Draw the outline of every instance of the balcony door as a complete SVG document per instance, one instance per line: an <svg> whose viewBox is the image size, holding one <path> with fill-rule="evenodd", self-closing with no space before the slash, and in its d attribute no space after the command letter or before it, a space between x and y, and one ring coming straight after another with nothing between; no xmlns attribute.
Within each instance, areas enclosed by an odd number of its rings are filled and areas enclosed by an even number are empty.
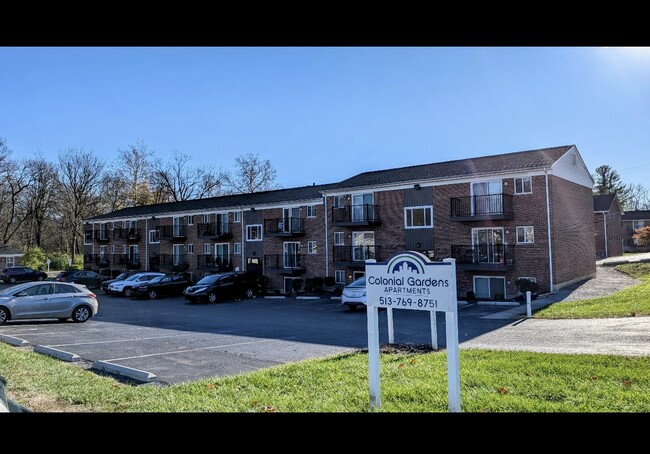
<svg viewBox="0 0 650 454"><path fill-rule="evenodd" d="M229 243L216 243L214 247L214 253L215 263L219 268L226 267L230 266Z"/></svg>
<svg viewBox="0 0 650 454"><path fill-rule="evenodd" d="M300 242L283 242L283 268L298 268L299 264Z"/></svg>
<svg viewBox="0 0 650 454"><path fill-rule="evenodd" d="M300 212L298 206L293 208L283 208L282 232L286 233L290 233L295 231L299 231L299 224Z"/></svg>
<svg viewBox="0 0 650 454"><path fill-rule="evenodd" d="M498 213L502 212L501 196L502 190L502 180L489 180L491 181L478 182L472 183L472 215Z"/></svg>
<svg viewBox="0 0 650 454"><path fill-rule="evenodd" d="M139 262L139 254L138 245L130 245L128 251L128 257L129 263L134 264L135 264Z"/></svg>
<svg viewBox="0 0 650 454"><path fill-rule="evenodd" d="M216 213L215 216L215 234L221 235L228 232L228 213Z"/></svg>
<svg viewBox="0 0 650 454"><path fill-rule="evenodd" d="M362 222L374 220L374 197L373 193L368 193L364 194L352 194L352 222Z"/></svg>
<svg viewBox="0 0 650 454"><path fill-rule="evenodd" d="M376 259L375 248L375 241L374 232L353 232L353 261L364 261L370 259Z"/></svg>
<svg viewBox="0 0 650 454"><path fill-rule="evenodd" d="M503 228L476 228L472 230L472 245L474 256L474 261L478 263L501 263L504 256L504 235Z"/></svg>
<svg viewBox="0 0 650 454"><path fill-rule="evenodd" d="M183 226L183 217L174 217L173 220L173 236L176 237L180 237L184 235Z"/></svg>
<svg viewBox="0 0 650 454"><path fill-rule="evenodd" d="M172 264L175 265L181 265L184 259L183 254L184 256L183 251L184 245L182 244L175 244L173 245L172 254Z"/></svg>

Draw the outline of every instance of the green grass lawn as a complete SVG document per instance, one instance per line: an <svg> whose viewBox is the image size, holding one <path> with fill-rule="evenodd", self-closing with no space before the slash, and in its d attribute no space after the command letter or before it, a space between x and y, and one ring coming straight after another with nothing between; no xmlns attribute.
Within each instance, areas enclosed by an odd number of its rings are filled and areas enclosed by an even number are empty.
<svg viewBox="0 0 650 454"><path fill-rule="evenodd" d="M0 343L0 374L7 378L10 397L34 411L165 412L369 412L368 357L362 353L341 355L289 364L231 377L210 379L164 387L152 385L130 386L58 360ZM469 412L650 412L650 358L606 355L574 355L476 350L463 350L460 354L462 410ZM381 355L382 405L378 411L393 412L447 412L446 356L443 351L420 354L393 353Z"/></svg>
<svg viewBox="0 0 650 454"><path fill-rule="evenodd" d="M609 296L577 301L571 301L555 303L534 313L534 317L550 319L587 318L625 317L636 316L650 316L650 263L632 263L616 266L615 269L640 280L640 284L625 289Z"/></svg>

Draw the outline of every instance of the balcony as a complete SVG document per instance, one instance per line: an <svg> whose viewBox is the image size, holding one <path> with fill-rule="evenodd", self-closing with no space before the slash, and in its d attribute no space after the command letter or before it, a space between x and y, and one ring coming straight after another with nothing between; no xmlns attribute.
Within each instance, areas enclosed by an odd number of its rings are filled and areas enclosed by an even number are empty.
<svg viewBox="0 0 650 454"><path fill-rule="evenodd" d="M513 220L513 196L508 194L492 194L490 195L479 195L467 197L451 198L451 211L450 216L452 221L461 221L504 220Z"/></svg>
<svg viewBox="0 0 650 454"><path fill-rule="evenodd" d="M93 265L100 268L105 268L110 267L110 261L107 254L84 254L84 265Z"/></svg>
<svg viewBox="0 0 650 454"><path fill-rule="evenodd" d="M139 257L130 256L129 254L114 254L113 259L114 263L116 263L122 267L132 270L136 270L141 268L141 264L139 258Z"/></svg>
<svg viewBox="0 0 650 454"><path fill-rule="evenodd" d="M197 223L197 234L198 238L210 239L219 240L230 240L233 236L231 230L231 223L221 223L214 222L210 223Z"/></svg>
<svg viewBox="0 0 650 454"><path fill-rule="evenodd" d="M161 254L156 258L158 258L157 267L158 269L171 271L174 272L181 272L189 270L189 263L186 258L185 254Z"/></svg>
<svg viewBox="0 0 650 454"><path fill-rule="evenodd" d="M160 240L186 240L186 225L174 225L172 226L160 226L156 227L159 233Z"/></svg>
<svg viewBox="0 0 650 454"><path fill-rule="evenodd" d="M361 267L365 266L365 260L372 259L379 261L383 261L382 251L382 247L375 245L351 246L335 246L333 248L333 260L337 265L352 267Z"/></svg>
<svg viewBox="0 0 650 454"><path fill-rule="evenodd" d="M264 255L264 272L277 273L287 276L291 276L300 275L306 272L306 269L302 261L301 254L276 254Z"/></svg>
<svg viewBox="0 0 650 454"><path fill-rule="evenodd" d="M457 267L462 270L471 271L506 271L514 269L515 265L515 245L497 245L480 244L476 245L452 245L452 257L456 259Z"/></svg>
<svg viewBox="0 0 650 454"><path fill-rule="evenodd" d="M264 220L264 234L268 236L279 237L301 237L305 235L304 223L304 219L298 218L276 218L274 219L268 219Z"/></svg>
<svg viewBox="0 0 650 454"><path fill-rule="evenodd" d="M232 255L219 256L215 256L210 254L198 254L197 257L197 268L201 269L205 269L216 272L233 271Z"/></svg>
<svg viewBox="0 0 650 454"><path fill-rule="evenodd" d="M137 229L133 228L124 229L120 228L115 228L113 231L113 239L118 239L125 240L128 242L137 242L141 239Z"/></svg>
<svg viewBox="0 0 650 454"><path fill-rule="evenodd" d="M101 230L103 229L99 229L95 230L95 240L101 243L106 243L110 241L109 229Z"/></svg>
<svg viewBox="0 0 650 454"><path fill-rule="evenodd" d="M341 207L332 207L332 224L336 226L348 227L363 226L373 226L381 224L380 217L380 205L363 204L359 205L353 205Z"/></svg>

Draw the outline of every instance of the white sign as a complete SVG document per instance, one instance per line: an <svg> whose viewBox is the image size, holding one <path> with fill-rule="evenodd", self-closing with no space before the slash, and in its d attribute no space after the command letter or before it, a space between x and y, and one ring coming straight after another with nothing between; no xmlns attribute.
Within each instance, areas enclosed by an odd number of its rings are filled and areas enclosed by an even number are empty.
<svg viewBox="0 0 650 454"><path fill-rule="evenodd" d="M455 282L453 280L455 273L454 265L448 262L431 262L422 254L415 252L404 252L392 257L387 263L366 263L366 283L367 305L372 306L391 308L448 312L452 310L452 306L456 306Z"/></svg>
<svg viewBox="0 0 650 454"><path fill-rule="evenodd" d="M366 263L366 284L370 401L371 408L381 406L380 389L379 338L378 307L386 307L392 316L392 308L430 311L432 316L432 333L435 327L435 311L444 311L446 324L447 371L448 387L448 405L451 412L459 412L461 408L460 397L459 351L456 283L456 268L454 259L446 259L442 262L432 262L423 254L413 251L407 251L394 256L385 263Z"/></svg>

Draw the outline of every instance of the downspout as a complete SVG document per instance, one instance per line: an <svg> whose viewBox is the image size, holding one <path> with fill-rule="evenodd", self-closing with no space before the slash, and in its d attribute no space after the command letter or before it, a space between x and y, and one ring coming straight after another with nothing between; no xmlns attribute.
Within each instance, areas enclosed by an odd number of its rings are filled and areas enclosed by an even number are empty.
<svg viewBox="0 0 650 454"><path fill-rule="evenodd" d="M246 243L244 233L244 223L243 208L242 210L240 206L240 214L241 236L241 241L242 245L241 250L241 256L242 272L246 272L246 265L245 256L246 258L245 249L245 245Z"/></svg>
<svg viewBox="0 0 650 454"><path fill-rule="evenodd" d="M329 276L329 258L328 237L328 227L327 204L327 200L326 195L323 195L324 216L325 230L325 276Z"/></svg>
<svg viewBox="0 0 650 454"><path fill-rule="evenodd" d="M553 276L553 263L551 233L550 210L549 183L548 185L548 171L544 169L545 175L545 183L546 199L547 221L548 252L549 256L549 268L550 288L550 292L554 291Z"/></svg>
<svg viewBox="0 0 650 454"><path fill-rule="evenodd" d="M145 217L145 233L144 237L145 243L145 270L149 272L149 263L148 244L149 244L148 239L148 219L149 218Z"/></svg>
<svg viewBox="0 0 650 454"><path fill-rule="evenodd" d="M606 214L604 211L603 213L604 233L604 238L605 254L606 259L608 256L608 244L607 225Z"/></svg>

